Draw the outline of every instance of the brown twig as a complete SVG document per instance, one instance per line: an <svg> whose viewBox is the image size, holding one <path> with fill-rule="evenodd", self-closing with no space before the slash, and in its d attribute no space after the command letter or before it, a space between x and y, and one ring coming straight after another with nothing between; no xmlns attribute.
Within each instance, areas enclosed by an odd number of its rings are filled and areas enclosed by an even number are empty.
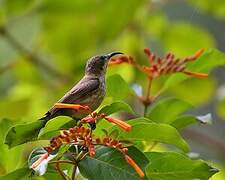
<svg viewBox="0 0 225 180"><path fill-rule="evenodd" d="M72 174L71 179L71 180L75 180L76 179L76 175L77 165L74 165Z"/></svg>
<svg viewBox="0 0 225 180"><path fill-rule="evenodd" d="M149 107L150 103L148 102L150 98L151 89L152 83L152 77L151 79L150 77L148 86L147 91L146 98L145 99L146 103L144 103L144 118L146 116L148 107Z"/></svg>
<svg viewBox="0 0 225 180"><path fill-rule="evenodd" d="M72 161L66 160L58 160L56 161L52 161L48 163L50 164L60 163L58 164L62 163L66 163L69 164L76 165L76 163Z"/></svg>
<svg viewBox="0 0 225 180"><path fill-rule="evenodd" d="M65 174L64 174L60 168L59 164L61 163L57 162L56 163L56 167L55 165L57 172L58 170L58 172L62 177L64 180L67 180L67 178Z"/></svg>

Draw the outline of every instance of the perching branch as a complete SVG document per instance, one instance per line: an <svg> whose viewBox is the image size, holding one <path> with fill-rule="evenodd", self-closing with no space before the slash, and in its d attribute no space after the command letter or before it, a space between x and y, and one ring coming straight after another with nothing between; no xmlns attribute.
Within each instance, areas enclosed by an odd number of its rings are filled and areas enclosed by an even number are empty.
<svg viewBox="0 0 225 180"><path fill-rule="evenodd" d="M67 180L66 176L62 170L61 171L59 164L61 163L57 162L55 168L56 166L56 169L63 179L63 180Z"/></svg>

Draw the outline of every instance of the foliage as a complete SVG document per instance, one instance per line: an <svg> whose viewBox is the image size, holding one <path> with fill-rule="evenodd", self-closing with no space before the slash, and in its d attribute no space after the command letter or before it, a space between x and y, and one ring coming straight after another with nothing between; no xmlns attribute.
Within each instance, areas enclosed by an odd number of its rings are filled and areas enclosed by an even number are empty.
<svg viewBox="0 0 225 180"><path fill-rule="evenodd" d="M0 75L0 95L2 99L0 103L0 153L0 179L67 179L76 176L80 179L141 179L201 179L208 179L218 172L213 163L199 159L195 160L187 155L191 150L189 144L183 136L181 131L190 125L203 124L211 124L211 114L197 116L192 114L192 110L211 99L211 93L214 89L216 84L210 73L214 69L225 64L225 55L214 47L216 43L213 36L204 28L181 22L170 22L163 13L154 11L154 2L132 0L128 2L119 0L103 2L90 0L85 2L81 0L71 1L35 1L6 0L0 3ZM42 121L36 121L48 108L82 76L86 57L90 57L104 51L110 51L117 48L127 54L111 61L106 79L107 89L106 99L96 112L91 112L87 118L82 119L80 124L67 117L58 117L49 121L44 125ZM202 11L224 18L223 3L219 6L208 1L189 1L190 5L197 5ZM169 53L164 56L157 56L148 49L144 50L147 59L141 51L146 46L150 46L158 54L168 49L174 53ZM97 122L97 127L91 134L87 122ZM219 115L224 116L224 101L222 98L219 105ZM73 138L84 138L91 137L92 141L85 141L85 146ZM81 135L76 132L81 130L76 129L77 125L81 125L86 133ZM208 73L211 78L206 78ZM180 59L176 57L185 57Z"/></svg>

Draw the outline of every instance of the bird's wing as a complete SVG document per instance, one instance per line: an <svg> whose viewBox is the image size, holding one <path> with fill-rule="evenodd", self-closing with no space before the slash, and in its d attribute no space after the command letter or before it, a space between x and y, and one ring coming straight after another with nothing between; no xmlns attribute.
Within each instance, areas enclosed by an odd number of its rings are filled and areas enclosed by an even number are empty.
<svg viewBox="0 0 225 180"><path fill-rule="evenodd" d="M63 103L75 104L79 104L83 101L89 96L96 90L97 90L100 84L99 79L97 78L93 78L85 77L75 86L61 98L58 102ZM46 114L44 118L49 119L56 117L58 115L56 115L59 110L53 106Z"/></svg>
<svg viewBox="0 0 225 180"><path fill-rule="evenodd" d="M65 103L73 103L73 104L81 102L94 91L97 90L100 84L99 79L97 78L84 78L75 86L58 101L58 102Z"/></svg>

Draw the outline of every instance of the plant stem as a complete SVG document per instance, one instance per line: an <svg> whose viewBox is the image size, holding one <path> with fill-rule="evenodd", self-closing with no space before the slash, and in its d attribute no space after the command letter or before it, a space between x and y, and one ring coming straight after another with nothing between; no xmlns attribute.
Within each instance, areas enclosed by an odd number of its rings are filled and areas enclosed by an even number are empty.
<svg viewBox="0 0 225 180"><path fill-rule="evenodd" d="M53 163L51 164L56 163L57 164L64 163L76 165L76 163L72 161L64 160L60 160L56 161L52 161L48 163L50 164Z"/></svg>
<svg viewBox="0 0 225 180"><path fill-rule="evenodd" d="M147 92L145 100L148 101L150 97L152 82L152 78L150 78L149 80L148 89L147 87ZM145 103L144 106L144 117L146 117L147 111L148 108L150 104Z"/></svg>
<svg viewBox="0 0 225 180"><path fill-rule="evenodd" d="M59 164L61 163L57 162L56 165L56 169L61 176L62 176L63 180L67 180L67 178L65 174L64 174L60 168Z"/></svg>
<svg viewBox="0 0 225 180"><path fill-rule="evenodd" d="M71 180L75 180L76 179L76 175L77 165L74 165L72 175Z"/></svg>

